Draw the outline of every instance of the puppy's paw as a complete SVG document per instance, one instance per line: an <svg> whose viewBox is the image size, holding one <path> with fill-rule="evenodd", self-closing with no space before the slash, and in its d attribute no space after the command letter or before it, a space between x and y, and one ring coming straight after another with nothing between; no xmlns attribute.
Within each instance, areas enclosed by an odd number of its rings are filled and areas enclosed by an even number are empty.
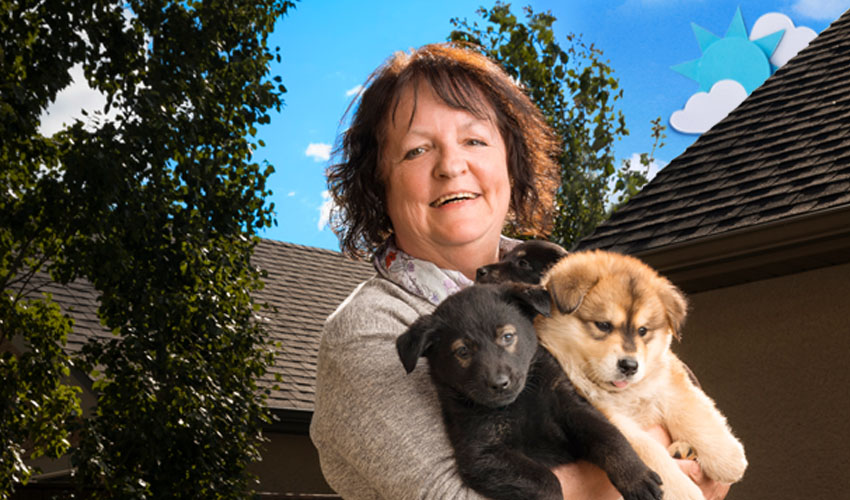
<svg viewBox="0 0 850 500"><path fill-rule="evenodd" d="M634 476L634 478L629 484L618 487L618 491L623 495L623 500L661 500L663 496L661 487L662 481L659 475L647 468L643 474Z"/></svg>
<svg viewBox="0 0 850 500"><path fill-rule="evenodd" d="M669 446L668 449L670 456L676 459L696 460L697 456L696 452L692 446L686 442L682 441L676 441Z"/></svg>
<svg viewBox="0 0 850 500"><path fill-rule="evenodd" d="M701 454L699 461L703 470L708 477L721 482L729 483L733 483L741 480L748 464L745 454L743 446L740 442L733 438L727 442L722 451L716 449L712 454L705 453Z"/></svg>

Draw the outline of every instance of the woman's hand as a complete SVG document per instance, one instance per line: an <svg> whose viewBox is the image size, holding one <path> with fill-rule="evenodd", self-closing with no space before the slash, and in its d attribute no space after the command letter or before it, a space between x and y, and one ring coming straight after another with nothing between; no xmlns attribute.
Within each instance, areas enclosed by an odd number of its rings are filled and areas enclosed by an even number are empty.
<svg viewBox="0 0 850 500"><path fill-rule="evenodd" d="M565 499L576 500L615 500L622 497L610 482L603 470L592 464L582 461L557 467L552 470L560 482ZM693 460L675 460L679 466L698 486L707 500L721 500L726 497L730 488L729 484L717 482L705 476L698 462ZM671 444L672 440L665 428L659 425L645 430L653 437L667 447Z"/></svg>
<svg viewBox="0 0 850 500"><path fill-rule="evenodd" d="M703 472L697 461L687 459L675 460L679 466L698 486L707 500L722 500L728 493L730 488L729 484L715 481L707 477ZM657 425L645 430L652 436L667 448L672 442L672 438L663 426Z"/></svg>
<svg viewBox="0 0 850 500"><path fill-rule="evenodd" d="M707 500L721 500L727 496L731 484L715 481L707 477L703 472L697 461L693 460L686 460L676 460L679 466L698 486Z"/></svg>
<svg viewBox="0 0 850 500"><path fill-rule="evenodd" d="M585 461L579 461L573 463L556 467L552 471L556 476L560 483L564 499L575 500L619 500L622 496L612 485L604 471L595 465Z"/></svg>

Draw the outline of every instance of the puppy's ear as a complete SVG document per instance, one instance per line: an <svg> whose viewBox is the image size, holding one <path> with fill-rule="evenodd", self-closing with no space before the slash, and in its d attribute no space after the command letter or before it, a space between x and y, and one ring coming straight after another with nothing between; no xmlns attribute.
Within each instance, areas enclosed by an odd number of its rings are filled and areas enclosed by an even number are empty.
<svg viewBox="0 0 850 500"><path fill-rule="evenodd" d="M564 257L568 255L567 250L560 246L555 244L547 245L549 255L548 260L550 260L552 265L556 264L559 261Z"/></svg>
<svg viewBox="0 0 850 500"><path fill-rule="evenodd" d="M681 340L681 332L687 312L687 301L683 293L674 285L664 278L664 282L659 295L661 301L664 306L670 328L672 329L677 340Z"/></svg>
<svg viewBox="0 0 850 500"><path fill-rule="evenodd" d="M522 285L514 284L505 286L503 297L507 302L517 305L530 320L539 314L549 317L551 314L551 298L549 292L541 286Z"/></svg>
<svg viewBox="0 0 850 500"><path fill-rule="evenodd" d="M431 315L427 315L419 318L410 326L406 332L397 338L396 343L397 352L402 363L407 373L411 373L415 368L419 357L424 356L433 343L436 330L433 319Z"/></svg>
<svg viewBox="0 0 850 500"><path fill-rule="evenodd" d="M569 314L578 309L587 293L595 286L598 281L597 273L593 271L593 267L586 264L583 257L576 258L566 257L561 260L548 272L544 281L544 286L551 295L552 300L561 314Z"/></svg>

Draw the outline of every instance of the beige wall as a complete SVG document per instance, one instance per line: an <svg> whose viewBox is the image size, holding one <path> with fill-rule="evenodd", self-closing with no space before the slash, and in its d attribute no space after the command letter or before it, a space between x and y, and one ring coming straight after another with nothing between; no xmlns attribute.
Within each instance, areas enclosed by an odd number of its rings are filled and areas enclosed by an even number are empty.
<svg viewBox="0 0 850 500"><path fill-rule="evenodd" d="M251 466L250 471L260 478L259 491L264 492L289 493L332 493L321 474L317 452L308 436L281 434L266 434L270 440L262 449L262 461Z"/></svg>
<svg viewBox="0 0 850 500"><path fill-rule="evenodd" d="M674 348L696 373L706 392L713 397L746 447L750 465L743 481L732 488L728 500L753 499L830 499L850 497L850 333L850 268L848 264L691 295L691 311L685 326L683 341Z"/></svg>

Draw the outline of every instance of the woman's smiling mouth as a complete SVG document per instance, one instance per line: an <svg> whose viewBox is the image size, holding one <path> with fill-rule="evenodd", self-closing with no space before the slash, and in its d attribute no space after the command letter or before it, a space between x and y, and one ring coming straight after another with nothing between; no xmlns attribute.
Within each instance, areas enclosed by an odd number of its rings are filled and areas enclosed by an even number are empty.
<svg viewBox="0 0 850 500"><path fill-rule="evenodd" d="M459 193L455 193L444 195L429 204L431 207L438 208L446 205L452 203L478 198L481 195L477 194L468 192L463 192Z"/></svg>

